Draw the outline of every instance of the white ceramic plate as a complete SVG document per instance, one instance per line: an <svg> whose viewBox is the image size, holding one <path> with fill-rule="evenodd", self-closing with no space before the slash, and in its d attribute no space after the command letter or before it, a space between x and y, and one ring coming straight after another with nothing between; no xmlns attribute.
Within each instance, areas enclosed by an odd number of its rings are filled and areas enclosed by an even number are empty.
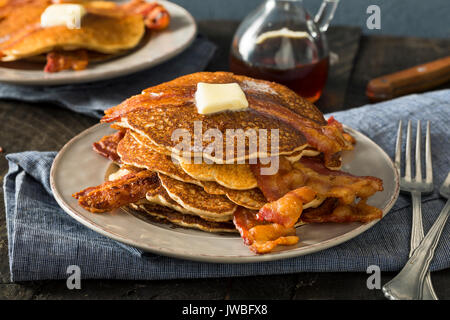
<svg viewBox="0 0 450 320"><path fill-rule="evenodd" d="M68 214L86 226L108 237L135 247L158 254L199 261L229 263L242 263L264 261L288 258L312 253L337 245L353 238L373 226L377 220L366 224L356 223L334 223L301 225L296 231L301 241L296 245L277 248L275 252L259 256L249 250L238 235L214 234L156 223L146 222L120 208L108 213L94 214L81 208L71 194L90 186L94 186L104 182L105 173L112 162L92 151L92 143L113 131L107 124L99 124L86 130L69 141L57 155L52 166L50 179L53 192L58 203ZM384 216L391 208L399 195L399 179L393 163L385 152L371 140L359 132L345 127L356 138L357 143L354 151L343 154L343 169L356 175L371 175L381 178L384 183L384 191L377 194L367 202L382 209Z"/></svg>
<svg viewBox="0 0 450 320"><path fill-rule="evenodd" d="M197 28L194 18L183 8L170 2L157 0L170 12L171 20L169 27L162 31L152 31L150 37L144 37L143 41L136 49L125 55L103 62L89 64L87 69L80 71L67 70L56 73L47 73L43 71L43 65L38 68L30 68L29 65L15 62L13 65L5 63L0 63L0 82L4 82L28 85L56 85L87 82L108 79L133 73L159 64L171 58L180 53L190 45L196 36Z"/></svg>

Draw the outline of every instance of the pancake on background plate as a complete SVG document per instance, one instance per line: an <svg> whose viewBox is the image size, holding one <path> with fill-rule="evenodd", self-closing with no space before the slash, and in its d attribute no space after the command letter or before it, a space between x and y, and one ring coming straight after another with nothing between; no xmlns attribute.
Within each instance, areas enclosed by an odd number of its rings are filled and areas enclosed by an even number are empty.
<svg viewBox="0 0 450 320"><path fill-rule="evenodd" d="M170 19L169 14L162 5L155 3L148 3L143 0L132 0L127 3L119 5L113 2L106 1L68 0L5 0L0 3L0 60L6 62L19 60L42 61L44 55L46 59L45 72L56 72L67 69L80 70L85 69L90 61L103 61L124 54L137 46L143 38L147 30L161 30L168 26ZM43 25L41 17L50 6L71 5L79 5L85 13L81 18L79 27L72 28L66 25Z"/></svg>
<svg viewBox="0 0 450 320"><path fill-rule="evenodd" d="M118 164L120 169L108 176L108 181L101 185L88 188L73 195L82 207L92 212L106 212L121 207L130 207L146 215L181 226L209 232L239 232L245 243L256 253L266 253L281 245L292 245L298 242L295 227L308 223L369 221L383 217L380 209L365 204L367 199L383 189L381 180L374 177L357 177L340 170L342 152L353 150L355 141L343 128L341 124L332 118L327 121L315 106L282 85L224 72L202 72L184 76L148 89L105 111L102 121L118 131L94 143L94 150ZM215 88L224 88L223 84L230 84L242 94L240 101L248 104L243 109L203 112L200 106L198 83L213 84ZM228 134L230 129L254 134L245 136L240 148L233 144L236 137ZM187 141L182 149L178 149L174 134L180 132L194 138ZM264 171L275 164L278 169L272 172ZM224 94L218 101L222 104L228 97ZM198 133L204 137L200 140L195 138ZM213 132L224 133L213 137ZM227 152L219 152L222 146ZM230 144L234 147L225 149Z"/></svg>

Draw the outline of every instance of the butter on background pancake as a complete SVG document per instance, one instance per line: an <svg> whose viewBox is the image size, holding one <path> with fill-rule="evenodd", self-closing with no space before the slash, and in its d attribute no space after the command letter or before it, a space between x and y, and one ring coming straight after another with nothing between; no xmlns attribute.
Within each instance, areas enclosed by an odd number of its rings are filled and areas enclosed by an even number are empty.
<svg viewBox="0 0 450 320"><path fill-rule="evenodd" d="M145 32L145 26L142 16L137 14L112 14L112 9L107 9L97 8L96 13L89 13L84 16L82 20L80 29L70 29L65 26L58 26L43 28L40 25L40 14L36 14L40 9L33 7L33 15L27 21L21 21L24 27L6 35L9 38L0 43L0 52L2 55L2 61L11 61L37 55L55 50L68 50L85 49L99 52L107 54L116 54L135 47L141 40ZM8 18L6 21L0 21L0 29L4 26L15 23ZM28 8L22 8L23 12L20 14L27 14ZM46 6L43 6L42 13ZM105 14L100 14L103 10ZM95 2L101 5L101 2Z"/></svg>

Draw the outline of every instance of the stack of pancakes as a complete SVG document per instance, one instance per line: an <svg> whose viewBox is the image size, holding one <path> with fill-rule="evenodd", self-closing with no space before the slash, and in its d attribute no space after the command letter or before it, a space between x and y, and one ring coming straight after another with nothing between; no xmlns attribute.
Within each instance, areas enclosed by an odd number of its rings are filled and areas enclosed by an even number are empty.
<svg viewBox="0 0 450 320"><path fill-rule="evenodd" d="M0 6L0 49L2 61L11 61L38 56L54 50L66 50L87 49L92 51L110 55L116 55L135 47L145 34L145 26L142 16L135 14L120 14L119 10L114 3L103 1L67 1L63 3L79 3L84 5L89 13L83 19L81 29L70 29L65 26L57 26L44 28L40 26L40 18L45 9L52 4L52 0L35 0L25 1L10 0L4 6Z"/></svg>
<svg viewBox="0 0 450 320"><path fill-rule="evenodd" d="M126 3L119 4L109 1L71 0L26 0L7 0L0 2L0 61L7 62L21 60L37 62L43 62L48 59L47 54L56 52L69 60L74 58L91 61L104 61L124 54L137 47L145 37L146 29L164 29L170 20L168 12L161 5L140 0L131 0ZM45 27L41 25L41 16L51 4L79 4L83 6L87 13L82 19L80 28L69 28L64 25ZM149 17L155 19L154 26L146 22ZM50 71L55 72L63 69Z"/></svg>
<svg viewBox="0 0 450 320"><path fill-rule="evenodd" d="M275 84L234 75L229 73L201 73L183 77L162 85L148 89L140 95L132 97L118 106L107 111L103 121L117 121L111 126L121 131L123 136L117 145L117 153L121 166L120 170L110 176L110 180L117 179L131 171L148 170L154 172L154 182L146 194L145 198L129 205L133 209L145 212L150 215L179 225L211 232L237 232L233 222L233 214L239 206L256 211L268 202L258 187L257 181L251 170L250 163L282 155L291 162L296 162L303 156L316 156L320 153L309 146L301 133L278 119L250 110L203 115L198 113L194 102L181 96L191 97L196 88L197 82L226 83L237 82L245 93L249 103L274 103L286 105L293 111L320 123L324 123L323 116L313 105L293 94L287 88ZM255 149L250 147L250 139L245 139L245 153L235 147L234 152L226 154L227 137L225 133L227 129L254 129L258 138L267 143L267 148L263 150L259 146ZM195 124L201 122L203 136L210 129L217 129L223 133L223 154L213 153L208 146L212 141L195 142ZM180 151L175 146L180 142L172 139L172 133L177 129L182 129L189 133L191 138L188 148ZM272 129L277 129L279 134L278 148L271 149L271 133ZM312 205L318 206L322 202L316 201ZM115 112L121 113L116 118ZM195 160L201 158L201 162Z"/></svg>

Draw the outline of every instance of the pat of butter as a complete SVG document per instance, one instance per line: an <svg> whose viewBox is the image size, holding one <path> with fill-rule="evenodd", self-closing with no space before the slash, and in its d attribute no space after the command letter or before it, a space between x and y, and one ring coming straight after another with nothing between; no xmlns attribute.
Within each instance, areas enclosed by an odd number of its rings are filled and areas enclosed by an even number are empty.
<svg viewBox="0 0 450 320"><path fill-rule="evenodd" d="M86 14L86 9L82 5L76 4L54 4L47 7L41 16L41 26L43 27L66 26L70 29L79 29L81 26L81 21L82 17Z"/></svg>
<svg viewBox="0 0 450 320"><path fill-rule="evenodd" d="M220 84L198 83L197 86L197 90L195 94L195 102L197 107L198 113L203 114L217 113L223 111L234 111L248 108L248 102L245 95L238 83Z"/></svg>

